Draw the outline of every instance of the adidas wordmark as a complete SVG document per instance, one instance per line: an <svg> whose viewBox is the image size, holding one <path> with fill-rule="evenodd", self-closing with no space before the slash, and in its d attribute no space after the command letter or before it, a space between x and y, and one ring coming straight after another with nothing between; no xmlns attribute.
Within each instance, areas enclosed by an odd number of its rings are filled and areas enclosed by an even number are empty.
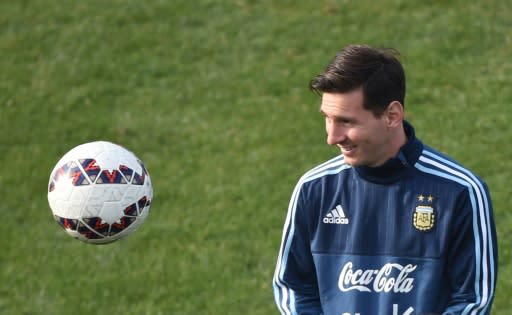
<svg viewBox="0 0 512 315"><path fill-rule="evenodd" d="M328 213L326 215L323 219L323 223L330 224L348 224L349 220L345 215L344 211L341 205L337 205L335 209L332 210Z"/></svg>

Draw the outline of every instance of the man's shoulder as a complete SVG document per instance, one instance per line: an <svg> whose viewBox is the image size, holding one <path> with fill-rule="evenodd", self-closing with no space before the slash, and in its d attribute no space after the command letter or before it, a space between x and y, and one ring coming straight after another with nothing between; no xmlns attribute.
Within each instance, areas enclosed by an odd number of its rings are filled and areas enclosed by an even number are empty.
<svg viewBox="0 0 512 315"><path fill-rule="evenodd" d="M424 172L441 177L467 185L468 184L485 184L483 180L473 171L452 157L429 146L425 145L424 146L423 150L416 164L416 168Z"/></svg>
<svg viewBox="0 0 512 315"><path fill-rule="evenodd" d="M312 181L326 176L333 175L337 174L347 169L351 169L351 166L345 162L343 155L339 155L324 162L319 164L311 169L304 173L299 182L303 183Z"/></svg>

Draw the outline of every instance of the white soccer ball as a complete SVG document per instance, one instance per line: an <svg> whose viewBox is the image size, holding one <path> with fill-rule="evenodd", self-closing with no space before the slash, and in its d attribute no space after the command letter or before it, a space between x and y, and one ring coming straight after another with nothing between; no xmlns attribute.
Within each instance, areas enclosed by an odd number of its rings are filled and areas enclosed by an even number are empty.
<svg viewBox="0 0 512 315"><path fill-rule="evenodd" d="M51 173L48 188L48 200L55 219L65 230L70 235L82 241L95 244L103 244L115 241L131 233L141 225L148 215L153 196L153 190L149 174L141 161L133 153L118 145L104 141L97 141L80 145L67 152L58 162Z"/></svg>

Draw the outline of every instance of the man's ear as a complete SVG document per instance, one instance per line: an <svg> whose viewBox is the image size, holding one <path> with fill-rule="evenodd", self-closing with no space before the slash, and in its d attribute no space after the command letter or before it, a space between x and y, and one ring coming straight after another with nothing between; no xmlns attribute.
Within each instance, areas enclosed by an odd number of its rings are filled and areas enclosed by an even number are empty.
<svg viewBox="0 0 512 315"><path fill-rule="evenodd" d="M398 101L392 101L388 106L384 114L389 127L393 128L401 125L403 121L404 117L404 108L402 104Z"/></svg>

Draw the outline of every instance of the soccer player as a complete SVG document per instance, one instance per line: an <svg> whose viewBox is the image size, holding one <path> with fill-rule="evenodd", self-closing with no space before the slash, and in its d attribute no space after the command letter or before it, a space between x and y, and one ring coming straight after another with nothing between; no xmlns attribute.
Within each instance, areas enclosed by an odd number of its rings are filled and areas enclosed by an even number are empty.
<svg viewBox="0 0 512 315"><path fill-rule="evenodd" d="M310 88L321 95L320 113L324 116L328 144L337 146L342 154L310 170L301 177L291 196L273 282L275 301L282 314L370 315L465 314L489 314L495 291L498 261L496 236L490 196L486 184L472 172L449 157L424 144L416 137L414 127L404 119L405 73L395 50L378 49L363 45L350 45L339 51L323 72L310 81Z"/></svg>

